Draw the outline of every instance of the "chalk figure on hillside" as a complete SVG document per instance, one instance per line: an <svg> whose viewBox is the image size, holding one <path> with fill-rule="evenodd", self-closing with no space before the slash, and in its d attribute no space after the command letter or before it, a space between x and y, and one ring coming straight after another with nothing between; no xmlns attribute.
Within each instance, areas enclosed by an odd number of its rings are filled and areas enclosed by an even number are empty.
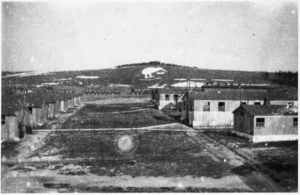
<svg viewBox="0 0 300 195"><path fill-rule="evenodd" d="M149 67L147 68L146 68L142 70L142 74L146 75L145 76L145 79L151 78L155 77L151 74L155 73L159 73L157 72L162 73L167 72L167 71L160 67L154 68L156 67Z"/></svg>

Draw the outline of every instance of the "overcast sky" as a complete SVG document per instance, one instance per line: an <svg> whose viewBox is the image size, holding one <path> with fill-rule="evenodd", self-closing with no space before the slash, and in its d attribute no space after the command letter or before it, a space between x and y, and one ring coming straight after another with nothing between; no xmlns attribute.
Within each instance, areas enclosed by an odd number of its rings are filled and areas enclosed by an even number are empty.
<svg viewBox="0 0 300 195"><path fill-rule="evenodd" d="M144 2L96 2L70 2L51 1L43 2L2 2L2 70L16 71L29 70L49 71L95 69L108 68L123 64L153 61L159 61L163 62L209 69L264 71L292 70L297 72L298 66L298 8L297 1L284 1L272 0L272 2L267 1L231 2Z"/></svg>

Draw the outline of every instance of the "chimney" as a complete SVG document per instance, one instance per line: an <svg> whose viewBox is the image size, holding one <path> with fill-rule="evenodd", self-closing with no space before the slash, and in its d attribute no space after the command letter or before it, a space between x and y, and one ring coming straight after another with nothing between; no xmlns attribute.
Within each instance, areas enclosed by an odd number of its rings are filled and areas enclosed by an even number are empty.
<svg viewBox="0 0 300 195"><path fill-rule="evenodd" d="M270 101L266 96L264 99L264 106L266 106L270 105Z"/></svg>

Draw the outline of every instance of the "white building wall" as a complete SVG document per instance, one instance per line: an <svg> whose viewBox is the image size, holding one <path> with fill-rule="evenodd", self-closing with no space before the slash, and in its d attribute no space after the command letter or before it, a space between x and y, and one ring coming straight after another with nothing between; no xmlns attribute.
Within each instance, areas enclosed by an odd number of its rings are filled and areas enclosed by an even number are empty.
<svg viewBox="0 0 300 195"><path fill-rule="evenodd" d="M160 94L159 101L158 109L160 110L164 108L166 106L171 103L174 104L175 104L174 94ZM166 100L166 95L169 95L169 100Z"/></svg>
<svg viewBox="0 0 300 195"><path fill-rule="evenodd" d="M298 126L294 126L293 123L293 118L298 118L298 116L294 116L293 115L289 116L255 116L254 119L254 134L252 140L252 142L263 142L282 141L286 141L297 140L298 138ZM256 118L263 118L265 119L265 123L264 127L256 127Z"/></svg>
<svg viewBox="0 0 300 195"><path fill-rule="evenodd" d="M221 127L219 128L231 127L233 126L234 118L233 111L240 106L240 100L195 100L194 103L194 114L190 116L190 120L192 120L193 127L198 128L214 128ZM265 104L263 100L242 100L242 102L246 102L247 105L254 105L255 102L260 102L261 105ZM223 111L219 111L218 105L220 101L225 103L225 112ZM203 108L205 104L206 106L209 101L210 103L210 111L203 111Z"/></svg>
<svg viewBox="0 0 300 195"><path fill-rule="evenodd" d="M196 100L195 99L194 104L193 126L193 127L198 128L210 128L221 127L221 128L229 126L233 126L233 115L232 111L236 109L236 108L240 106L240 101L224 101L214 100L206 101L200 100ZM225 111L219 111L218 104L220 102L225 102ZM210 111L203 111L203 108L205 104L206 106L209 101L210 103Z"/></svg>
<svg viewBox="0 0 300 195"><path fill-rule="evenodd" d="M3 125L1 125L1 140L4 141L19 141L19 131L17 117L15 116L5 116L5 124Z"/></svg>

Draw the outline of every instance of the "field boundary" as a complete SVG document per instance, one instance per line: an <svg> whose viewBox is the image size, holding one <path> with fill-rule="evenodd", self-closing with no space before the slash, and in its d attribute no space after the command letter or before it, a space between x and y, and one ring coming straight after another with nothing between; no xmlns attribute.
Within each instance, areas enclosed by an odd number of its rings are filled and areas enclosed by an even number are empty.
<svg viewBox="0 0 300 195"><path fill-rule="evenodd" d="M129 160L133 160L136 158L142 158L140 157L147 158L159 157L163 155L153 154L151 155L133 155L135 156L130 155L126 156L127 155L115 157L108 157L88 158L67 158L63 159L59 158L53 159L45 157L40 158L36 157L26 159L8 160L3 160L2 159L1 164L11 165L9 166L16 165L25 165L44 164L42 163L51 164L55 164L74 163L83 162L102 161L116 161Z"/></svg>
<svg viewBox="0 0 300 195"><path fill-rule="evenodd" d="M174 129L154 128L153 127L149 128L150 127L147 127L143 128L106 128L88 129L34 129L33 132L75 132L92 131L137 131L141 130L146 131L166 131L187 132L195 132L195 130L191 129L182 129L178 128Z"/></svg>

